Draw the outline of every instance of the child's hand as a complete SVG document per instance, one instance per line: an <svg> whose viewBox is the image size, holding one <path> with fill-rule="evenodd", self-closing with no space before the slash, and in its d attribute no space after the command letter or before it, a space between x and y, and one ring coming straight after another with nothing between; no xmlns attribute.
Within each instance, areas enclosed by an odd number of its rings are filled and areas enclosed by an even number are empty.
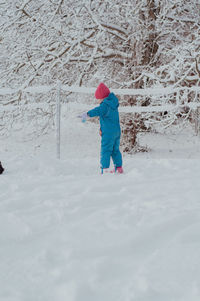
<svg viewBox="0 0 200 301"><path fill-rule="evenodd" d="M86 121L88 117L87 112L86 112L82 114L82 122L86 122Z"/></svg>
<svg viewBox="0 0 200 301"><path fill-rule="evenodd" d="M102 136L102 132L100 128L99 132L100 136Z"/></svg>
<svg viewBox="0 0 200 301"><path fill-rule="evenodd" d="M86 121L89 116L88 117L87 112L83 113L83 114L78 116L80 119L81 117L82 122L86 122Z"/></svg>

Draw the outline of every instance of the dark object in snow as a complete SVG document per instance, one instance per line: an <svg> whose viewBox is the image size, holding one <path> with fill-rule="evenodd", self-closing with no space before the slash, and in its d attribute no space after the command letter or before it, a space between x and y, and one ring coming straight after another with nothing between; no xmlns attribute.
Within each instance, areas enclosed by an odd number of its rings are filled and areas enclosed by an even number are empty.
<svg viewBox="0 0 200 301"><path fill-rule="evenodd" d="M2 174L4 170L4 167L3 169L2 165L0 161L0 174Z"/></svg>

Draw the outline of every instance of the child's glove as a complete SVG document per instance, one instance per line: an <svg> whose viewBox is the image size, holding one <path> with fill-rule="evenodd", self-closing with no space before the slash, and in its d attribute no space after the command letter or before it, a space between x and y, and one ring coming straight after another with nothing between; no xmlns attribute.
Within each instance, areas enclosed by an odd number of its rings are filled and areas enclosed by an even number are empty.
<svg viewBox="0 0 200 301"><path fill-rule="evenodd" d="M82 122L86 122L86 121L88 117L88 116L87 112L83 113L81 116Z"/></svg>

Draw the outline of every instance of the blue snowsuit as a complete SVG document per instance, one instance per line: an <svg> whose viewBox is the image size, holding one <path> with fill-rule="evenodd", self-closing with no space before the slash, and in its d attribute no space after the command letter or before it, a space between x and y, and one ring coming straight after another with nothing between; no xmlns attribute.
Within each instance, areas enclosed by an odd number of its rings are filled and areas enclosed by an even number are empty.
<svg viewBox="0 0 200 301"><path fill-rule="evenodd" d="M100 118L100 128L102 133L101 146L101 157L100 161L102 169L109 168L110 164L110 158L112 157L113 162L116 167L122 167L122 157L121 153L119 149L121 132L120 126L118 109L119 103L118 99L114 93L110 93L108 97L105 98L99 106L87 112L88 116L92 117L99 116Z"/></svg>

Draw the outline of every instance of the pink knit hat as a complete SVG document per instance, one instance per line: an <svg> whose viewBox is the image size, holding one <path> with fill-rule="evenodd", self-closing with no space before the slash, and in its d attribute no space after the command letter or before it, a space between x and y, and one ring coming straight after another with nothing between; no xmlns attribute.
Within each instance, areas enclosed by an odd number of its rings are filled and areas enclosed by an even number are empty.
<svg viewBox="0 0 200 301"><path fill-rule="evenodd" d="M109 89L104 83L100 83L96 90L95 95L96 99L103 99L107 97L108 97L109 93L110 95L110 91Z"/></svg>

